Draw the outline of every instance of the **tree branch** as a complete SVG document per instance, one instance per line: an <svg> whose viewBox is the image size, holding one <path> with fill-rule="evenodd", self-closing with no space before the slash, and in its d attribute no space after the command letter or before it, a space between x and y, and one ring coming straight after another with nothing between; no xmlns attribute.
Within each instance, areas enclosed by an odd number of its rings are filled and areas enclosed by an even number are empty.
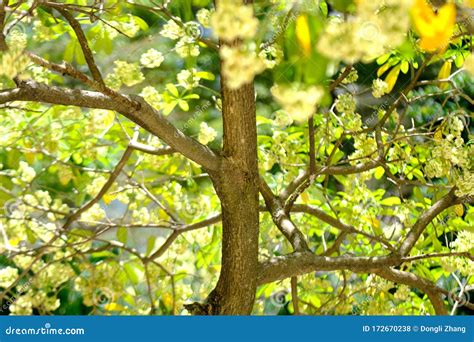
<svg viewBox="0 0 474 342"><path fill-rule="evenodd" d="M64 224L62 228L65 230L67 230L73 222L79 218L82 214L88 210L94 205L100 201L100 200L107 192L113 184L126 164L132 153L134 149L129 145L126 149L120 160L106 182L94 198L93 198L79 209L69 216Z"/></svg>
<svg viewBox="0 0 474 342"><path fill-rule="evenodd" d="M370 273L374 270L384 267L395 266L400 263L400 258L394 255L375 257L368 257L348 256L332 257L318 256L308 252L296 252L283 256L275 257L260 263L259 268L259 275L258 282L260 285L316 271L321 271L350 270L356 272L365 272Z"/></svg>
<svg viewBox="0 0 474 342"><path fill-rule="evenodd" d="M175 229L169 236L165 242L161 245L159 249L144 260L148 260L146 261L154 260L158 258L163 255L176 239L180 235L185 232L194 230L206 227L216 223L220 222L222 218L221 214L218 214L202 221L187 225L181 226Z"/></svg>
<svg viewBox="0 0 474 342"><path fill-rule="evenodd" d="M263 178L260 178L260 182L259 187L267 208L271 215L273 221L277 227L292 245L294 251L310 251L305 236L295 225L291 220L290 216L285 211L283 205L279 198L275 196Z"/></svg>
<svg viewBox="0 0 474 342"><path fill-rule="evenodd" d="M89 108L106 109L115 111L123 115L163 141L179 153L199 164L208 170L218 170L220 163L220 159L212 150L189 137L179 130L160 113L151 107L145 100L138 96L129 97L121 95L129 100L130 104L121 103L115 99L111 97L98 92L74 89L66 89L59 87L49 86L32 81L20 82L18 88L4 90L0 91L0 104L16 101L31 101L44 103L75 106ZM134 107L131 103L136 103L138 108Z"/></svg>
<svg viewBox="0 0 474 342"><path fill-rule="evenodd" d="M87 64L94 80L99 83L105 85L101 74L96 64L94 59L93 54L90 48L86 37L82 29L80 24L74 17L71 13L66 10L59 4L47 3L49 4L46 6L56 9L68 22L74 31L80 45L85 58Z"/></svg>
<svg viewBox="0 0 474 342"><path fill-rule="evenodd" d="M395 248L390 242L379 236L372 235L361 230L355 228L354 226L348 225L340 221L340 220L329 215L321 209L307 205L297 204L293 206L292 212L301 212L309 214L316 217L322 221L327 223L343 232L351 234L358 234L380 243L386 247L392 252L397 252Z"/></svg>
<svg viewBox="0 0 474 342"><path fill-rule="evenodd" d="M455 204L456 199L455 192L455 188L452 188L449 193L438 201L427 210L421 214L416 222L408 233L405 239L402 243L399 250L401 256L407 256L418 240L421 235L428 225L438 215L446 209Z"/></svg>
<svg viewBox="0 0 474 342"><path fill-rule="evenodd" d="M391 281L397 283L401 283L412 287L417 288L425 293L428 297L434 308L437 315L447 315L448 313L442 295L443 290L439 288L434 284L428 280L424 278L418 276L412 273L402 271L387 267L371 272L383 278Z"/></svg>

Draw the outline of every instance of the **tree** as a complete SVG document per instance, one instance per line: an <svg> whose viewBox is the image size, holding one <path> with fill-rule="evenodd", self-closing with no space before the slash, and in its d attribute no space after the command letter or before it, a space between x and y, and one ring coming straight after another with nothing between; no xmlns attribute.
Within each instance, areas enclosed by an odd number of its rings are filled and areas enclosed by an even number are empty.
<svg viewBox="0 0 474 342"><path fill-rule="evenodd" d="M3 312L17 314L74 313L171 314L188 312L194 314L309 313L343 314L358 313L454 313L461 305L474 309L468 298L474 259L474 185L471 113L473 82L472 34L468 14L473 3L458 4L420 0L340 1L232 1L228 0L138 1L45 1L1 0L0 8L1 200L5 207L0 217L1 236L0 283Z"/></svg>

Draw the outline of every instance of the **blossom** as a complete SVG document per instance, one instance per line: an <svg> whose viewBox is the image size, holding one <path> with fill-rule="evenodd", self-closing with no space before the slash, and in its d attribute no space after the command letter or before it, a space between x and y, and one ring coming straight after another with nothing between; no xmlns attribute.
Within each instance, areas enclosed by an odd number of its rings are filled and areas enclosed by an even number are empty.
<svg viewBox="0 0 474 342"><path fill-rule="evenodd" d="M177 76L178 84L184 88L187 89L191 89L196 87L199 85L200 77L199 77L196 69L194 68L189 69L191 70L183 70L179 72Z"/></svg>
<svg viewBox="0 0 474 342"><path fill-rule="evenodd" d="M356 103L355 99L353 95L349 93L345 93L338 96L335 102L335 107L337 111L341 113L352 114L355 112L356 108Z"/></svg>
<svg viewBox="0 0 474 342"><path fill-rule="evenodd" d="M464 69L472 75L474 76L474 54L470 54L466 59L464 65Z"/></svg>
<svg viewBox="0 0 474 342"><path fill-rule="evenodd" d="M406 33L410 26L410 21L406 13L409 9L411 5L411 0L375 0L373 1L358 1L357 6L356 15L345 21L339 18L331 18L319 40L317 46L318 50L324 55L332 59L341 60L349 64L353 64L358 61L369 62L381 55L388 50L395 48L404 42L406 38Z"/></svg>
<svg viewBox="0 0 474 342"><path fill-rule="evenodd" d="M118 60L113 63L115 64L114 73L121 83L125 84L127 86L132 86L140 83L144 81L144 77L142 73L138 64L136 63L130 63L120 60Z"/></svg>
<svg viewBox="0 0 474 342"><path fill-rule="evenodd" d="M210 27L211 11L205 8L202 9L201 9L196 13L196 17L199 22L200 23L205 27Z"/></svg>
<svg viewBox="0 0 474 342"><path fill-rule="evenodd" d="M435 12L426 0L416 0L411 10L411 14L415 28L421 39L419 44L421 49L425 51L432 52L443 50L446 48L453 33L456 21L456 8L454 3L448 3L444 5Z"/></svg>
<svg viewBox="0 0 474 342"><path fill-rule="evenodd" d="M284 85L277 85L272 86L271 91L276 100L293 119L298 122L302 122L306 120L315 112L317 104L320 102L324 94L324 90L318 86L304 86L300 84Z"/></svg>
<svg viewBox="0 0 474 342"><path fill-rule="evenodd" d="M185 35L185 32L182 26L178 25L174 20L169 20L163 27L160 33L163 37L169 38L173 40L177 40Z"/></svg>
<svg viewBox="0 0 474 342"><path fill-rule="evenodd" d="M217 133L213 128L208 126L206 122L202 122L200 125L200 129L198 137L198 140L201 144L206 145L211 142L215 140Z"/></svg>
<svg viewBox="0 0 474 342"><path fill-rule="evenodd" d="M16 172L16 177L12 179L13 183L18 184L22 182L27 183L31 182L36 176L36 173L34 169L28 165L29 164L23 161L20 161L18 170Z"/></svg>
<svg viewBox="0 0 474 342"><path fill-rule="evenodd" d="M252 81L255 75L261 72L265 69L265 65L261 58L253 51L249 50L242 46L236 47L223 46L221 49L220 54L223 61L223 67L222 71L226 84L231 88L236 89Z"/></svg>
<svg viewBox="0 0 474 342"><path fill-rule="evenodd" d="M3 288L7 288L12 285L17 278L18 276L18 269L8 266L0 270L0 287Z"/></svg>
<svg viewBox="0 0 474 342"><path fill-rule="evenodd" d="M375 98L379 98L388 93L389 91L389 85L384 81L380 79L376 79L373 81L372 88L372 94Z"/></svg>
<svg viewBox="0 0 474 342"><path fill-rule="evenodd" d="M287 112L283 110L278 110L280 111L275 112L275 118L273 123L278 127L283 128L292 124L293 123L293 119Z"/></svg>
<svg viewBox="0 0 474 342"><path fill-rule="evenodd" d="M152 48L148 50L148 51L141 55L140 62L144 67L151 68L156 68L160 66L164 59L164 58L161 52L160 52L155 49Z"/></svg>
<svg viewBox="0 0 474 342"><path fill-rule="evenodd" d="M458 196L463 196L467 195L474 196L474 173L466 171L456 182L456 185L458 189L456 192L457 197Z"/></svg>
<svg viewBox="0 0 474 342"><path fill-rule="evenodd" d="M261 48L261 49L259 53L259 56L263 61L267 69L272 69L282 61L283 57L283 52L279 46L275 45L263 46L263 44L262 43Z"/></svg>
<svg viewBox="0 0 474 342"><path fill-rule="evenodd" d="M163 103L161 94L155 88L151 86L148 86L144 88L140 94L152 107L158 110L162 109L162 107Z"/></svg>
<svg viewBox="0 0 474 342"><path fill-rule="evenodd" d="M180 39L176 45L175 49L179 56L184 58L189 57L195 57L199 56L200 53L199 46L196 42L194 37L186 36L184 36L184 37Z"/></svg>
<svg viewBox="0 0 474 342"><path fill-rule="evenodd" d="M238 38L245 39L250 39L254 37L257 31L258 25L258 19L255 18L253 14L253 8L249 5L242 5L242 3L238 1L221 1L218 2L217 10L211 15L210 23L214 33L218 37L224 40L231 41Z"/></svg>

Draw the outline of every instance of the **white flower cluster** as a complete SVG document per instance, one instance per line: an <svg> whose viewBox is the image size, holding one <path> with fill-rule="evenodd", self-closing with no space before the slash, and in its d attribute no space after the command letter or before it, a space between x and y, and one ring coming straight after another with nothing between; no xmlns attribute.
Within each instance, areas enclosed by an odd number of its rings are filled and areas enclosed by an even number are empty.
<svg viewBox="0 0 474 342"><path fill-rule="evenodd" d="M472 250L474 247L474 233L466 230L460 230L455 241L450 244L450 247L454 249L454 252L459 252L461 253ZM451 268L453 272L458 271L465 275L471 275L474 268L474 261L470 260L466 258L450 258L444 262L446 262L447 269Z"/></svg>
<svg viewBox="0 0 474 342"><path fill-rule="evenodd" d="M355 113L356 107L356 103L355 99L353 95L349 93L345 93L338 96L335 102L335 107L338 112L343 113L351 114Z"/></svg>
<svg viewBox="0 0 474 342"><path fill-rule="evenodd" d="M163 100L161 95L156 88L155 88L151 86L146 86L148 87L143 88L141 93L140 94L147 102L149 104L154 108L157 110L161 110L163 107Z"/></svg>
<svg viewBox="0 0 474 342"><path fill-rule="evenodd" d="M474 196L474 174L473 172L465 171L463 174L456 182L457 189L456 194L458 196Z"/></svg>
<svg viewBox="0 0 474 342"><path fill-rule="evenodd" d="M188 70L183 70L178 73L177 78L178 84L184 88L189 90L190 89L197 87L201 78L199 77L198 72L195 68L192 68Z"/></svg>
<svg viewBox="0 0 474 342"><path fill-rule="evenodd" d="M343 125L346 130L353 131L357 131L361 129L362 125L362 119L360 114L356 113L356 100L354 96L350 93L346 93L338 96L335 102L335 108L340 114L339 118Z"/></svg>
<svg viewBox="0 0 474 342"><path fill-rule="evenodd" d="M140 62L144 67L149 68L155 68L159 67L164 60L164 58L161 52L160 52L155 49L152 48L148 50L148 51L141 55Z"/></svg>
<svg viewBox="0 0 474 342"><path fill-rule="evenodd" d="M220 51L220 55L223 60L223 67L222 72L226 83L231 89L236 89L251 82L256 74L262 72L265 68L265 64L261 58L256 53L256 52L243 46L229 47L231 46L223 46Z"/></svg>
<svg viewBox="0 0 474 342"><path fill-rule="evenodd" d="M135 18L135 17L129 14L126 19L122 17L122 20L117 21L111 20L113 21L108 21L108 25L103 25L108 34L111 39L115 38L119 35L118 30L123 33L129 37L133 37L140 31L140 27Z"/></svg>
<svg viewBox="0 0 474 342"><path fill-rule="evenodd" d="M199 22L202 26L207 28L210 27L210 23L212 12L209 10L205 8L202 8L196 13L196 17Z"/></svg>
<svg viewBox="0 0 474 342"><path fill-rule="evenodd" d="M211 142L215 140L217 133L213 128L208 126L206 122L202 122L200 125L200 129L198 137L198 140L201 144L206 145Z"/></svg>
<svg viewBox="0 0 474 342"><path fill-rule="evenodd" d="M360 60L364 62L369 62L381 55L387 50L399 46L405 39L410 26L410 20L407 14L411 6L411 0L374 0L372 1L358 1L356 15L348 18L346 22L339 18L333 18L328 24L318 44L318 48L320 52L330 58L343 61L349 64L352 64Z"/></svg>
<svg viewBox="0 0 474 342"><path fill-rule="evenodd" d="M116 60L118 61L114 61L115 66L113 72L107 76L106 81L107 84L114 89L118 89L123 84L130 87L140 83L144 81L144 77L138 64L139 63L130 63L120 60Z"/></svg>
<svg viewBox="0 0 474 342"><path fill-rule="evenodd" d="M342 83L345 84L349 84L353 83L357 81L359 76L358 77L358 73L356 69L352 69L347 76L343 79Z"/></svg>
<svg viewBox="0 0 474 342"><path fill-rule="evenodd" d="M80 221L85 222L89 222L93 223L95 222L99 222L106 216L104 211L101 207L99 203L95 203L94 205L81 215L80 220Z"/></svg>
<svg viewBox="0 0 474 342"><path fill-rule="evenodd" d="M322 87L316 86L304 86L300 84L284 85L278 84L271 87L271 92L275 99L282 107L293 119L293 120L301 123L308 119L315 112L317 104L318 104L324 95L324 91Z"/></svg>
<svg viewBox="0 0 474 342"><path fill-rule="evenodd" d="M200 27L199 23L192 21L186 23L182 23L178 17L177 19L171 19L165 24L160 32L161 35L167 38L174 40L178 40L176 44L175 49L179 56L184 58L192 56L193 57L197 57L200 53L198 42L198 38L199 38L201 34Z"/></svg>
<svg viewBox="0 0 474 342"><path fill-rule="evenodd" d="M176 40L184 36L185 34L183 27L179 25L173 20L169 20L163 27L160 33L162 36L173 40Z"/></svg>
<svg viewBox="0 0 474 342"><path fill-rule="evenodd" d="M211 15L210 24L215 35L221 39L228 41L234 40L238 38L243 39L252 39L256 34L258 27L258 19L255 18L253 14L253 9L251 5L243 5L241 1L231 0L219 0L217 6L217 10Z"/></svg>
<svg viewBox="0 0 474 342"><path fill-rule="evenodd" d="M372 95L376 98L380 98L389 92L389 87L387 83L383 80L378 78L374 80L372 86Z"/></svg>
<svg viewBox="0 0 474 342"><path fill-rule="evenodd" d="M7 288L12 285L15 280L17 279L18 275L18 270L19 269L8 266L0 270L0 288Z"/></svg>
<svg viewBox="0 0 474 342"><path fill-rule="evenodd" d="M453 166L458 166L462 168L467 168L470 163L469 149L464 146L464 141L461 135L464 128L463 120L456 116L452 116L448 118L446 127L443 131L445 138L435 142L435 146L431 150L431 158L426 162L425 171L428 177L432 178L435 177L439 178L447 175Z"/></svg>
<svg viewBox="0 0 474 342"><path fill-rule="evenodd" d="M272 69L282 61L283 57L283 52L279 46L275 45L263 46L261 44L261 49L259 53L259 57L263 60L267 69Z"/></svg>
<svg viewBox="0 0 474 342"><path fill-rule="evenodd" d="M15 177L11 179L13 183L19 185L19 184L28 183L32 181L36 176L36 173L34 169L28 165L29 164L23 161L20 161L18 170L15 173Z"/></svg>

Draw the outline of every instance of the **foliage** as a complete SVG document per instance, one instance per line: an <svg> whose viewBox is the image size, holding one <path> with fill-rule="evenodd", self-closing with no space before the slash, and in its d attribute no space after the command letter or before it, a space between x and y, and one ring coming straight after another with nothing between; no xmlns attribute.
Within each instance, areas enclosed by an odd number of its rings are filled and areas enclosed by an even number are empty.
<svg viewBox="0 0 474 342"><path fill-rule="evenodd" d="M6 314L186 314L183 304L203 299L212 291L221 271L221 206L207 166L180 144L183 140L219 157L223 140L221 87L236 90L249 83L255 83L259 172L268 191L275 193L294 228L306 238L310 253L317 256L379 257L402 255L396 264L355 266L315 269L297 275L297 299L291 299L290 277L260 284L253 310L254 314L427 314L438 313L433 296L440 296L446 308L458 300L459 291L474 283L474 153L472 115L474 65L472 23L461 18L472 9L472 2L450 1L438 8L424 0L305 0L268 0L246 5L233 0L217 0L217 10L209 0L121 1L68 0L61 2L18 1L0 1L0 48L0 252L0 301ZM297 247L285 237L285 229L262 190L259 257L263 265L269 258L290 255ZM142 100L149 104L156 115L115 109ZM148 120L177 129L164 138L149 129ZM42 100L41 89L59 89L64 98ZM405 274L413 274L417 282L406 281ZM433 209L435 214L426 221L425 214ZM427 280L432 287L419 284ZM410 239L419 232L411 246Z"/></svg>

